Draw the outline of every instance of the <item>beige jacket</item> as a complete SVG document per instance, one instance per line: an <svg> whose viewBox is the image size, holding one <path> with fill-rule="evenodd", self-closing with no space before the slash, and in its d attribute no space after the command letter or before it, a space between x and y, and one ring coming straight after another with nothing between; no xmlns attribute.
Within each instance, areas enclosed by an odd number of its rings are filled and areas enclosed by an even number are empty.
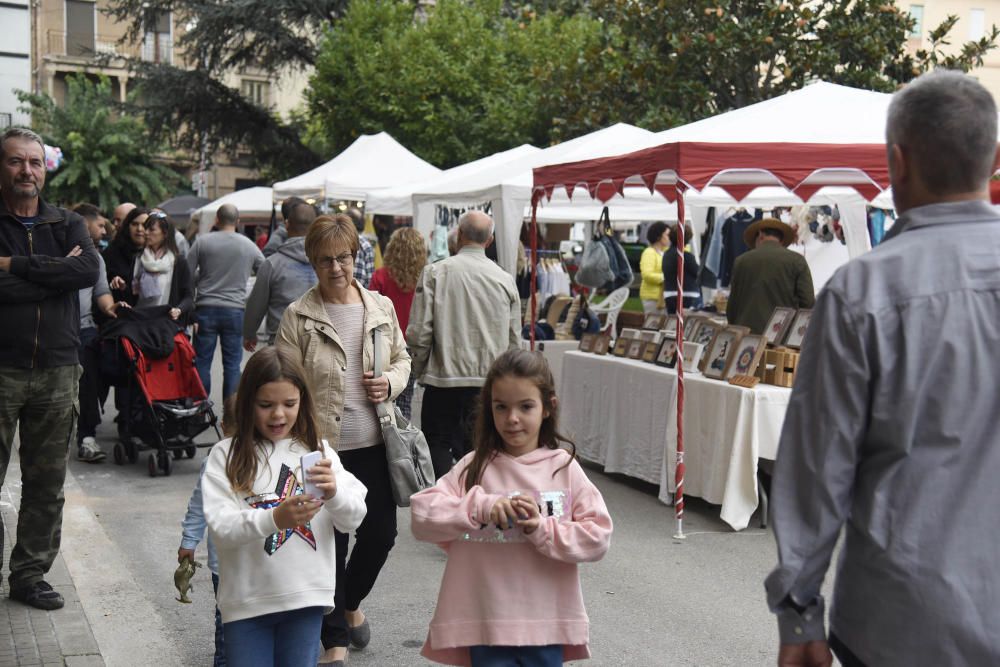
<svg viewBox="0 0 1000 667"><path fill-rule="evenodd" d="M454 256L426 267L416 288L406 336L413 359L413 375L424 384L439 387L481 387L492 363L502 352L520 347L521 312L520 299L513 277L488 258L482 248L466 246Z"/></svg>
<svg viewBox="0 0 1000 667"><path fill-rule="evenodd" d="M319 286L314 286L287 308L282 318L275 345L291 352L302 361L314 393L320 436L338 447L345 390L344 377L346 358L340 339L325 310ZM390 384L390 400L394 400L406 387L410 371L410 358L392 303L388 298L360 287L356 280L365 309L363 353L364 371L373 370L373 330L381 330L383 371Z"/></svg>

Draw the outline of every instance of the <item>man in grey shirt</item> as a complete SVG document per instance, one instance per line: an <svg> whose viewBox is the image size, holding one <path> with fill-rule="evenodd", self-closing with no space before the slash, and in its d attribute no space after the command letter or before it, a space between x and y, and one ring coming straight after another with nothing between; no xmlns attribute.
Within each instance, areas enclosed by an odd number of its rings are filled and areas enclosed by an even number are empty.
<svg viewBox="0 0 1000 667"><path fill-rule="evenodd" d="M223 399L235 393L239 381L242 352L242 332L248 280L252 272L257 270L265 259L254 241L235 231L240 216L235 206L225 203L217 210L216 231L199 237L191 247L187 259L195 284L196 331L194 339L197 370L207 393L211 387L211 367L218 339L222 341L223 381Z"/></svg>
<svg viewBox="0 0 1000 667"><path fill-rule="evenodd" d="M269 344L273 344L283 314L288 305L300 297L311 287L317 283L317 276L305 253L304 240L309 227L316 218L315 208L305 202L293 206L287 219L287 240L262 264L247 302L243 328L244 348L252 353L256 348L258 327L267 315L266 331Z"/></svg>
<svg viewBox="0 0 1000 667"><path fill-rule="evenodd" d="M1000 406L995 374L1000 365L1000 214L989 204L988 183L995 164L998 113L991 95L970 76L940 70L915 79L892 99L887 118L888 163L898 221L880 246L838 270L820 294L813 312L781 438L773 485L773 520L780 564L766 580L769 606L778 616L780 643L779 665L831 665L831 647L843 665L1000 665L1000 563L995 542L1000 531L1000 436L996 427ZM824 630L824 601L819 592L837 540L846 524L831 606L829 641Z"/></svg>

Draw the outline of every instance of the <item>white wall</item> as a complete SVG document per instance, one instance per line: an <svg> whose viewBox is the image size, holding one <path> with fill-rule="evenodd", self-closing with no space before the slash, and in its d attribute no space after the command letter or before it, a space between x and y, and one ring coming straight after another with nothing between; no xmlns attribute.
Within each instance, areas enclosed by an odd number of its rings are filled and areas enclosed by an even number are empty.
<svg viewBox="0 0 1000 667"><path fill-rule="evenodd" d="M30 33L30 16L26 0L8 0L0 8L0 26L3 26L3 39L0 45L0 113L13 115L13 123L23 125L29 122L28 116L17 110L19 103L14 93L14 89L31 90ZM23 9L7 6L11 4L24 5Z"/></svg>

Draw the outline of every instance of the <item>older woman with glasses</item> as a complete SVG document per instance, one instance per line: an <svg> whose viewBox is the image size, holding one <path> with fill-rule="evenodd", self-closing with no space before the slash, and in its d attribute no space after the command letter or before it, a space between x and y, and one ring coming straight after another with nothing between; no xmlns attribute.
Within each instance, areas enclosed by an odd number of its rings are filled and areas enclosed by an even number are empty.
<svg viewBox="0 0 1000 667"><path fill-rule="evenodd" d="M336 665L345 659L349 644L362 649L370 640L370 625L359 606L371 590L396 538L396 509L391 490L386 453L374 404L392 400L406 388L411 361L391 300L360 286L352 274L360 243L355 225L346 215L318 217L310 227L305 240L305 251L319 282L285 310L275 344L293 353L303 363L315 392L321 435L336 448L343 464L367 487L367 515L355 534L355 544L348 560L349 534L336 533L337 562L336 603L335 611L325 617L321 639L326 650L320 664ZM374 332L380 331L381 376L374 378Z"/></svg>

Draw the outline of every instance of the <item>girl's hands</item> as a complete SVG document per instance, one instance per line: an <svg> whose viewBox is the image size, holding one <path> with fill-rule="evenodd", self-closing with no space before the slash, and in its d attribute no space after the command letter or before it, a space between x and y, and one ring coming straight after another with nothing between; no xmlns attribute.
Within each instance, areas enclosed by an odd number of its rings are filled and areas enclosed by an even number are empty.
<svg viewBox="0 0 1000 667"><path fill-rule="evenodd" d="M516 526L520 526L525 534L530 534L536 530L540 524L541 518L538 508L533 499L528 496L515 496L511 498L500 498L494 505L490 514L490 522L497 525L502 531Z"/></svg>
<svg viewBox="0 0 1000 667"><path fill-rule="evenodd" d="M323 500L330 500L336 495L337 487L335 475L332 469L332 462L328 459L321 459L318 463L305 472L310 482L315 485L324 492Z"/></svg>
<svg viewBox="0 0 1000 667"><path fill-rule="evenodd" d="M292 529L307 524L319 511L322 507L322 502L308 494L292 495L274 509L273 517L276 525L280 530Z"/></svg>
<svg viewBox="0 0 1000 667"><path fill-rule="evenodd" d="M117 290L121 289L125 287L125 283L124 279L120 276L114 276L109 283L110 289Z"/></svg>
<svg viewBox="0 0 1000 667"><path fill-rule="evenodd" d="M182 563L185 558L187 558L194 562L195 556L195 550L190 549L178 548L178 563Z"/></svg>
<svg viewBox="0 0 1000 667"><path fill-rule="evenodd" d="M377 403L388 400L390 387L388 378L384 375L374 379L372 371L366 371L364 375L362 382L370 402Z"/></svg>

